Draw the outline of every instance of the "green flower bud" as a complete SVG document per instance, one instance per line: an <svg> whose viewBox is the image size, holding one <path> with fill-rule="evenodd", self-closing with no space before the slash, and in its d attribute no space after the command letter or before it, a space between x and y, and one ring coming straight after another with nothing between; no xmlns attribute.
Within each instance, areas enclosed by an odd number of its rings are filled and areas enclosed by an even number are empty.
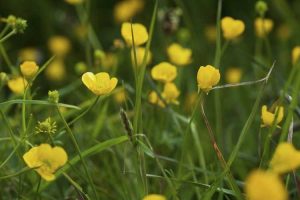
<svg viewBox="0 0 300 200"><path fill-rule="evenodd" d="M260 16L264 16L265 12L268 10L268 6L267 3L261 0L259 0L258 2L257 0L255 7L256 11Z"/></svg>
<svg viewBox="0 0 300 200"><path fill-rule="evenodd" d="M52 91L49 91L48 94L48 101L52 103L58 103L59 101L59 92L56 90Z"/></svg>

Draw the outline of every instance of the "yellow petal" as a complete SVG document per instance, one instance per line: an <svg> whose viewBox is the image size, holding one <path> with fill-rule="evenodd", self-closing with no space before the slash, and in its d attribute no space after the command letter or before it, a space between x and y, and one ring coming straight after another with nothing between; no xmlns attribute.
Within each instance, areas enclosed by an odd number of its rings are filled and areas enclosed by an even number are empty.
<svg viewBox="0 0 300 200"><path fill-rule="evenodd" d="M93 90L94 86L95 88L96 79L95 75L91 72L87 72L83 74L82 77L82 81L87 88L91 90Z"/></svg>

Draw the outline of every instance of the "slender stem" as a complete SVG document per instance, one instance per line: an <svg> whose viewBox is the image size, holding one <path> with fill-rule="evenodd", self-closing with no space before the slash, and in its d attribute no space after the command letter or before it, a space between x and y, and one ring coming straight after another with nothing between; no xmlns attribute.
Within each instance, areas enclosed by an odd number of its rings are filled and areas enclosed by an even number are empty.
<svg viewBox="0 0 300 200"><path fill-rule="evenodd" d="M39 176L38 185L37 186L35 199L38 199L39 194L39 190L41 183L41 176Z"/></svg>
<svg viewBox="0 0 300 200"><path fill-rule="evenodd" d="M57 104L56 107L57 112L59 115L72 141L74 146L75 146L76 150L83 165L84 170L87 177L90 185L91 185L95 198L98 199L98 197L96 189L91 177L91 176L88 170L87 165L84 158L83 157L80 148L76 139L73 133L68 124L61 113Z"/></svg>
<svg viewBox="0 0 300 200"><path fill-rule="evenodd" d="M15 29L14 29L5 36L0 39L0 43L2 43L8 39L12 36L16 34L17 33Z"/></svg>
<svg viewBox="0 0 300 200"><path fill-rule="evenodd" d="M1 43L0 44L0 53L1 53L4 60L7 66L8 66L11 73L15 73L16 71L16 69L14 69L11 61L7 54L5 49Z"/></svg>

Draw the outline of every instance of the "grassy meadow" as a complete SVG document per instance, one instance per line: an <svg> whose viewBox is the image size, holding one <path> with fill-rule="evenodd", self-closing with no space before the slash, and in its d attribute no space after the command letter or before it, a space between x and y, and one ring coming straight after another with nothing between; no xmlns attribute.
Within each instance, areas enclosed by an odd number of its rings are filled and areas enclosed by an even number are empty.
<svg viewBox="0 0 300 200"><path fill-rule="evenodd" d="M41 200L71 199L110 200L231 200L287 200L300 199L300 105L300 0L247 0L239 1L217 0L0 0L0 199Z"/></svg>

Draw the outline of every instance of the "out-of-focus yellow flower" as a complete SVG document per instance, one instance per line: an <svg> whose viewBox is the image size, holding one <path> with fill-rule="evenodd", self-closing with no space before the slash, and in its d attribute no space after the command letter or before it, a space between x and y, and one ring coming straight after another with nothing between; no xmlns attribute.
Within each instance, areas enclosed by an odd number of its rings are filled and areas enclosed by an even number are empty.
<svg viewBox="0 0 300 200"><path fill-rule="evenodd" d="M278 111L277 118L275 124L275 125L279 124L282 120L284 115L284 108L282 106L278 107L275 108L275 112L274 113L270 112L267 110L267 106L265 105L262 106L261 114L261 118L263 122L262 126L272 126L273 122L275 119L275 115Z"/></svg>
<svg viewBox="0 0 300 200"><path fill-rule="evenodd" d="M138 46L143 44L147 42L148 40L148 33L146 28L144 25L137 23L133 23L132 26L133 33L135 46ZM122 24L121 31L122 36L127 44L127 45L132 46L133 44L132 38L131 23L125 22Z"/></svg>
<svg viewBox="0 0 300 200"><path fill-rule="evenodd" d="M144 56L146 51L147 50L143 47L137 47L135 48L136 52L136 56L137 62L138 67L142 65ZM149 51L147 57L146 65L147 64L149 64L150 63L152 59L152 55L151 51ZM134 55L134 51L132 48L131 53L132 62L135 63L134 58L135 58Z"/></svg>
<svg viewBox="0 0 300 200"><path fill-rule="evenodd" d="M67 2L69 4L73 5L77 5L83 3L84 0L65 0L65 2Z"/></svg>
<svg viewBox="0 0 300 200"><path fill-rule="evenodd" d="M48 144L42 144L40 145L32 148L22 156L25 162L29 168L35 168L34 170L44 179L47 181L51 181L55 179L55 174L54 174L56 170L66 164L68 158L67 154L63 148L56 146L57 147L52 147Z"/></svg>
<svg viewBox="0 0 300 200"><path fill-rule="evenodd" d="M180 45L177 43L172 43L167 49L168 56L171 62L177 65L186 65L190 63L191 62L192 50L188 48L184 48Z"/></svg>
<svg viewBox="0 0 300 200"><path fill-rule="evenodd" d="M117 92L113 95L115 96L113 96L115 101L119 104L121 104L126 101L127 96L126 92L124 88L121 89Z"/></svg>
<svg viewBox="0 0 300 200"><path fill-rule="evenodd" d="M300 151L296 150L292 144L287 142L283 142L278 145L275 151L271 161L270 163L270 167L273 172L280 174L286 173L296 169L299 167L300 167Z"/></svg>
<svg viewBox="0 0 300 200"><path fill-rule="evenodd" d="M238 83L240 82L242 75L242 71L241 69L236 67L231 67L233 68L229 68L226 72L225 76L227 83L233 84Z"/></svg>
<svg viewBox="0 0 300 200"><path fill-rule="evenodd" d="M39 70L39 66L33 61L27 61L23 62L20 66L20 68L22 75L26 78L31 79L38 71Z"/></svg>
<svg viewBox="0 0 300 200"><path fill-rule="evenodd" d="M118 57L113 53L106 53L104 59L102 61L102 63L101 63L104 69L108 69L113 67L117 65L118 63Z"/></svg>
<svg viewBox="0 0 300 200"><path fill-rule="evenodd" d="M180 104L179 103L177 99L179 97L180 93L180 92L174 83L167 83L164 85L164 89L162 93L162 96L166 102L166 103L170 104L171 103L176 105Z"/></svg>
<svg viewBox="0 0 300 200"><path fill-rule="evenodd" d="M206 27L205 28L205 36L209 42L215 42L216 40L217 33L216 32L216 26L214 25L210 25Z"/></svg>
<svg viewBox="0 0 300 200"><path fill-rule="evenodd" d="M66 71L65 66L63 60L59 59L54 59L45 70L46 77L50 80L55 81L61 81L65 78L66 74Z"/></svg>
<svg viewBox="0 0 300 200"><path fill-rule="evenodd" d="M160 99L158 95L155 91L151 91L148 96L148 100L151 104L155 104L163 108L165 107L165 105L161 99Z"/></svg>
<svg viewBox="0 0 300 200"><path fill-rule="evenodd" d="M277 29L277 36L282 40L287 40L291 35L291 30L287 24L281 24Z"/></svg>
<svg viewBox="0 0 300 200"><path fill-rule="evenodd" d="M231 17L223 17L221 21L221 26L223 33L224 38L230 40L234 39L241 35L244 31L245 30L245 26L243 21L234 19Z"/></svg>
<svg viewBox="0 0 300 200"><path fill-rule="evenodd" d="M160 81L165 83L167 82L171 82L176 78L177 74L177 68L171 64L166 62L161 62L153 67L151 71L151 75L154 80Z"/></svg>
<svg viewBox="0 0 300 200"><path fill-rule="evenodd" d="M212 89L213 86L217 85L220 79L220 75L219 70L214 67L210 65L205 65L207 66L200 66L199 70L198 71L197 76L198 88L202 90L207 93L208 91Z"/></svg>
<svg viewBox="0 0 300 200"><path fill-rule="evenodd" d="M69 51L71 47L71 43L70 43L69 39L63 36L54 36L50 38L48 42L48 47L51 52L52 53L58 56L65 56Z"/></svg>
<svg viewBox="0 0 300 200"><path fill-rule="evenodd" d="M247 178L245 182L245 188L246 196L247 200L287 200L288 198L288 194L284 186L279 177L275 174L267 171L260 170L256 170L252 172L251 172L249 176Z"/></svg>
<svg viewBox="0 0 300 200"><path fill-rule="evenodd" d="M254 23L256 35L259 37L264 37L270 33L272 31L273 27L273 21L270 19L268 19L256 18Z"/></svg>
<svg viewBox="0 0 300 200"><path fill-rule="evenodd" d="M9 88L13 93L18 94L23 94L25 90L26 86L27 88L28 82L22 77L18 76L18 77L13 78L9 80L8 81L7 83Z"/></svg>
<svg viewBox="0 0 300 200"><path fill-rule="evenodd" d="M105 72L101 72L96 74L94 74L91 72L87 72L82 75L82 81L87 88L97 95L103 95L108 94L116 87L118 80L117 78L110 78L109 74Z"/></svg>
<svg viewBox="0 0 300 200"><path fill-rule="evenodd" d="M300 61L300 46L297 46L293 48L292 53L292 61L294 65L298 62Z"/></svg>
<svg viewBox="0 0 300 200"><path fill-rule="evenodd" d="M82 39L86 38L88 32L88 28L87 25L79 24L78 24L74 26L73 30L77 37L82 40Z"/></svg>
<svg viewBox="0 0 300 200"><path fill-rule="evenodd" d="M167 200L165 196L157 194L150 194L146 196L141 200Z"/></svg>
<svg viewBox="0 0 300 200"><path fill-rule="evenodd" d="M26 47L28 48L21 49L19 52L19 57L21 61L38 61L39 53L37 49L32 47Z"/></svg>
<svg viewBox="0 0 300 200"><path fill-rule="evenodd" d="M188 93L186 96L186 98L184 104L184 110L187 112L191 112L194 106L197 99L198 93L196 92L191 92L193 93Z"/></svg>
<svg viewBox="0 0 300 200"><path fill-rule="evenodd" d="M119 23L124 22L129 20L139 12L143 9L144 5L144 1L142 0L124 0L117 3L114 8L114 15L115 21Z"/></svg>

